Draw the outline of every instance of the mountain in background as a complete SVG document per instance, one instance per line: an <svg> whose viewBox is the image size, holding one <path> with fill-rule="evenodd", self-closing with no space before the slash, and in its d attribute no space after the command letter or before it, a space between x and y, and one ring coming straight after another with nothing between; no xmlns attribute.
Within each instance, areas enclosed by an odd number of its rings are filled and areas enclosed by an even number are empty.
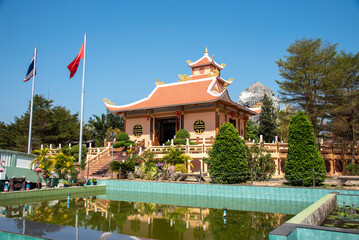
<svg viewBox="0 0 359 240"><path fill-rule="evenodd" d="M238 99L238 103L248 108L252 108L250 109L257 112L260 112L260 108L262 104L261 100L262 100L265 94L272 99L274 108L278 109L279 111L279 103L280 99L279 96L276 97L271 89L265 86L261 83L259 82L255 82L255 83L241 93ZM258 124L259 118L259 114L258 114L250 118L257 124Z"/></svg>

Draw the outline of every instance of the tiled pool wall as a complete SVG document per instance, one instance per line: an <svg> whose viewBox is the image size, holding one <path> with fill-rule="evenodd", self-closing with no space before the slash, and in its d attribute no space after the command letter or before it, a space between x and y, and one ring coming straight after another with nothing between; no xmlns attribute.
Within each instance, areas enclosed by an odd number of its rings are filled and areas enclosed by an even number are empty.
<svg viewBox="0 0 359 240"><path fill-rule="evenodd" d="M173 194L187 195L208 196L220 197L241 198L255 199L276 200L290 201L315 202L333 191L345 194L338 197L338 204L344 201L348 204L352 204L359 205L359 198L351 195L358 195L359 191L351 190L326 189L318 188L288 187L276 187L254 186L233 185L213 184L174 183L158 182L146 182L122 180L98 180L98 184L105 184L107 187L107 191L118 191L141 192L150 193Z"/></svg>
<svg viewBox="0 0 359 240"><path fill-rule="evenodd" d="M0 193L0 204L12 203L16 203L20 201L26 201L34 199L45 199L49 198L50 199L54 198L67 197L68 194L85 195L96 194L94 195L101 194L106 194L106 185L99 185L95 186L72 187L66 188L45 188L38 190L23 191L5 192Z"/></svg>
<svg viewBox="0 0 359 240"><path fill-rule="evenodd" d="M285 240L324 239L359 239L359 231L355 230L351 230L329 227L319 226L336 207L339 203L346 204L350 202L358 201L359 195L338 194L334 192L327 195L310 206L286 222L269 233L269 240Z"/></svg>
<svg viewBox="0 0 359 240"><path fill-rule="evenodd" d="M269 240L333 240L358 240L359 236L358 231L351 230L345 229L332 229L325 227L319 226L299 225L293 226L289 226L291 225L286 223L282 225L289 225L286 227L292 228L292 231L286 236L269 235Z"/></svg>

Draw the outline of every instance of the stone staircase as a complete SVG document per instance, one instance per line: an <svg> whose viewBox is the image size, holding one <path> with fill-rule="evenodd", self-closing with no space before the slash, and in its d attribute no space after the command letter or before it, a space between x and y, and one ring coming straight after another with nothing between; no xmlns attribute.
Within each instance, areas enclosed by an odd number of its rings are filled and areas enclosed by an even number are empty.
<svg viewBox="0 0 359 240"><path fill-rule="evenodd" d="M113 156L113 160L112 157L112 152L108 155L102 157L98 160L92 163L89 168L89 178L109 178L110 176L109 165L112 160L117 161L121 161L126 159L127 158L127 154L123 156L123 152L115 150L114 148ZM87 176L87 165L84 171L84 176Z"/></svg>
<svg viewBox="0 0 359 240"><path fill-rule="evenodd" d="M89 174L89 178L108 178L112 175L109 169L109 164L110 164L112 160L117 161L121 161L125 160L128 156L128 155L126 151L124 151L124 147L120 148L116 148L112 149L110 146L105 152L102 156L99 152L99 155L92 161L90 161ZM144 141L138 143L131 149L133 154L138 154L141 147L143 148L144 146ZM85 170L80 173L80 177L85 178L87 177L87 166L86 164ZM113 157L112 154L112 150L113 152Z"/></svg>

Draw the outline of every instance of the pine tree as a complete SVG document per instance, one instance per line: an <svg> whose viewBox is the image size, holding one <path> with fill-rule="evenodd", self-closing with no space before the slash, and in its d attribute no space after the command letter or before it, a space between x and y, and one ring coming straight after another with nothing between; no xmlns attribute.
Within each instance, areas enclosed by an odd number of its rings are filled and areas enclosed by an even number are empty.
<svg viewBox="0 0 359 240"><path fill-rule="evenodd" d="M285 177L292 185L303 186L311 186L313 182L312 171L314 168L315 174L315 183L320 185L324 180L326 171L324 161L318 148L314 135L313 126L306 115L302 112L299 112L293 116L290 122L288 138L288 153L284 168L285 172Z"/></svg>
<svg viewBox="0 0 359 240"><path fill-rule="evenodd" d="M265 94L262 100L263 106L262 104L262 109L259 118L259 130L258 128L259 135L263 135L263 138L265 142L270 142L275 139L277 126L276 125L276 111L273 105L273 101Z"/></svg>
<svg viewBox="0 0 359 240"><path fill-rule="evenodd" d="M246 140L252 140L259 141L258 126L250 119L249 119L246 124Z"/></svg>
<svg viewBox="0 0 359 240"><path fill-rule="evenodd" d="M279 84L280 90L281 98L284 103L291 103L295 107L299 107L309 118L314 128L315 137L323 130L328 111L329 104L328 103L334 90L336 88L334 79L337 73L337 69L335 66L335 58L337 54L336 48L338 44L324 44L321 39L304 39L295 41L287 50L290 56L285 56L285 60L280 59L276 62L279 68L280 74L283 79L282 81L275 81Z"/></svg>
<svg viewBox="0 0 359 240"><path fill-rule="evenodd" d="M329 117L330 121L329 126L330 126L330 130L336 142L345 147L350 147L352 154L352 162L355 163L355 152L354 147L356 146L359 139L359 52L355 55L342 52L337 58L338 64L338 69L341 69L341 73L338 76L338 82L340 87L338 87L335 96L330 99L331 106L332 106Z"/></svg>
<svg viewBox="0 0 359 240"><path fill-rule="evenodd" d="M279 111L277 114L277 127L278 125L277 132L278 134L280 139L285 142L288 142L288 138L289 124L292 117L295 113L295 110L288 104L284 109Z"/></svg>
<svg viewBox="0 0 359 240"><path fill-rule="evenodd" d="M249 172L248 165L246 157L246 148L244 140L240 138L237 129L230 123L224 123L220 127L214 143L212 148L209 154L210 158L209 172L213 182L218 183L236 183L246 181Z"/></svg>

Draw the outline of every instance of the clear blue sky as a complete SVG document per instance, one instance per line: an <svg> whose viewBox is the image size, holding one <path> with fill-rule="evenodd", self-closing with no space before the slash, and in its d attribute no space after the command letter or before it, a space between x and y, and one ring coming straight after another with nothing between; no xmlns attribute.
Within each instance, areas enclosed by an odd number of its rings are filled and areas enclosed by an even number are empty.
<svg viewBox="0 0 359 240"><path fill-rule="evenodd" d="M103 98L108 98L117 105L127 104L143 98L153 90L155 80L159 78L166 83L176 82L179 74L190 74L191 72L185 61L188 59L194 61L203 56L204 48L208 46L210 56L215 55L216 62L228 64L221 74L225 78L234 78L234 83L228 88L232 100L236 101L241 92L258 80L272 89L277 93L278 87L274 80L280 79L275 61L284 56L289 45L299 38L321 38L325 41L339 44L339 49L351 52L359 52L359 1L350 0L336 1L325 0L271 1L154 1L88 1L48 1L42 0L20 1L0 0L0 120L8 123L25 112L31 96L31 81L22 83L34 51L34 47L38 46L37 74L35 92L55 100L54 104L64 106L75 113L80 111L82 62L76 75L70 80L67 66L75 57L80 49L85 31L88 35L87 44L85 91L85 121L94 114L99 115L106 112L103 103Z"/></svg>

